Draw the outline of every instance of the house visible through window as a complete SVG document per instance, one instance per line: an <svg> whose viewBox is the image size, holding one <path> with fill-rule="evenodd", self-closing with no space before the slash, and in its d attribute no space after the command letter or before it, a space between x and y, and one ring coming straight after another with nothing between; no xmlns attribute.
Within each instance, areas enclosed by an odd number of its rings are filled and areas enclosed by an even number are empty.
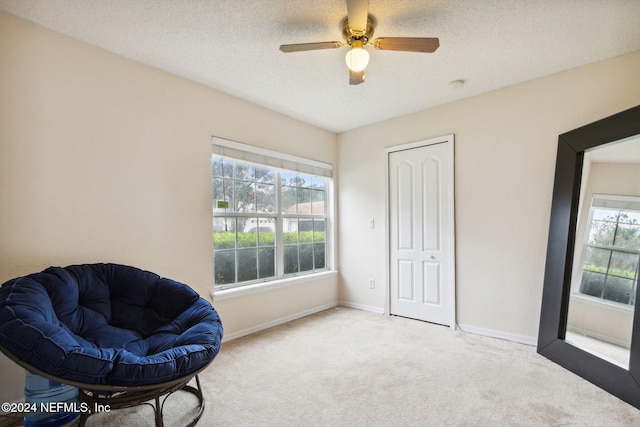
<svg viewBox="0 0 640 427"><path fill-rule="evenodd" d="M307 274L327 270L328 239L326 235L328 218L327 212L330 178L293 170L289 170L214 153L212 157L213 185L213 234L215 287L220 289L302 274Z"/></svg>
<svg viewBox="0 0 640 427"><path fill-rule="evenodd" d="M584 249L580 288L580 294L630 306L634 306L640 256L640 198L628 196L610 196L597 194L593 197L590 213L590 219L587 240Z"/></svg>

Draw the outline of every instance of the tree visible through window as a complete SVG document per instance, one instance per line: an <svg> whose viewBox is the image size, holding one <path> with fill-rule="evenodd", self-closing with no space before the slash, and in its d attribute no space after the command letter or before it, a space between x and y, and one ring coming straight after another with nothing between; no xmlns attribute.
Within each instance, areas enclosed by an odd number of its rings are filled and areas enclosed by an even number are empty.
<svg viewBox="0 0 640 427"><path fill-rule="evenodd" d="M308 273L326 269L326 222L327 178L286 171L214 155L212 159L213 181L213 229L215 286L225 287L302 273Z"/></svg>
<svg viewBox="0 0 640 427"><path fill-rule="evenodd" d="M585 249L580 288L580 293L606 300L633 306L635 302L635 297L640 256L640 212L626 209L616 209L604 207L592 207L591 218L588 238Z"/></svg>

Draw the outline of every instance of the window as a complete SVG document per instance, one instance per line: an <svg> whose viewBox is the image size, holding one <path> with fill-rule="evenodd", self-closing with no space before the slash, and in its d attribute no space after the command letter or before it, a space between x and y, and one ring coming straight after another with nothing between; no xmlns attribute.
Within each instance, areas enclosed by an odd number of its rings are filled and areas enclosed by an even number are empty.
<svg viewBox="0 0 640 427"><path fill-rule="evenodd" d="M579 293L601 299L630 306L635 305L635 297L638 275L638 269L640 257L640 198L628 196L618 196L594 195L589 216L589 224L587 240L584 249L580 288Z"/></svg>
<svg viewBox="0 0 640 427"><path fill-rule="evenodd" d="M221 289L297 275L328 270L327 254L328 204L330 189L330 178L300 171L299 161L286 163L293 169L285 169L269 165L275 160L282 161L272 153L260 163L253 161L256 157L254 150L243 152L236 149L243 144L229 142L235 150L225 146L212 155L213 187L213 224L214 272L215 288Z"/></svg>

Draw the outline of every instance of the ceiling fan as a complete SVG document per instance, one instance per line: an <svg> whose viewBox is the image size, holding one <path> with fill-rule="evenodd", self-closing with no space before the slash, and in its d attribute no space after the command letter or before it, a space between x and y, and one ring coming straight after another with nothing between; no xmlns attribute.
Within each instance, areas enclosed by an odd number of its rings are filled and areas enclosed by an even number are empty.
<svg viewBox="0 0 640 427"><path fill-rule="evenodd" d="M389 37L379 37L371 42L374 30L374 21L368 14L368 0L347 0L347 15L342 24L342 35L345 42L337 41L280 45L280 50L284 53L336 48L349 45L350 49L346 56L346 60L349 71L349 85L357 85L363 83L365 79L364 71L369 61L369 53L363 48L368 44L379 50L387 50L432 53L439 47L439 38Z"/></svg>

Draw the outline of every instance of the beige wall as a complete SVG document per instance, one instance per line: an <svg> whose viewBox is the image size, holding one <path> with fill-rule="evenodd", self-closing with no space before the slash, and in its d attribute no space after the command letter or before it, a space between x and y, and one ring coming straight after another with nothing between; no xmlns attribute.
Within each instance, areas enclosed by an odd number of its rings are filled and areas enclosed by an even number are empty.
<svg viewBox="0 0 640 427"><path fill-rule="evenodd" d="M210 155L213 135L334 164L336 135L328 132L52 32L0 12L0 282L53 265L92 262L117 262L141 267L189 284L209 300L213 282L211 218L212 198ZM213 303L221 314L227 335L337 302L337 280L335 276L304 284L299 288L285 288ZM22 395L23 373L15 364L0 356L0 401L12 400Z"/></svg>
<svg viewBox="0 0 640 427"><path fill-rule="evenodd" d="M557 141L559 134L636 105L640 102L640 52L582 67L428 110L386 121L340 134L338 138L340 245L340 300L381 310L384 306L386 273L385 266L385 147L451 134L455 134L455 187L457 303L457 322L464 327L526 342L536 342L543 282ZM372 290L366 285L372 276L380 286ZM367 218L374 218L379 227L367 229Z"/></svg>

